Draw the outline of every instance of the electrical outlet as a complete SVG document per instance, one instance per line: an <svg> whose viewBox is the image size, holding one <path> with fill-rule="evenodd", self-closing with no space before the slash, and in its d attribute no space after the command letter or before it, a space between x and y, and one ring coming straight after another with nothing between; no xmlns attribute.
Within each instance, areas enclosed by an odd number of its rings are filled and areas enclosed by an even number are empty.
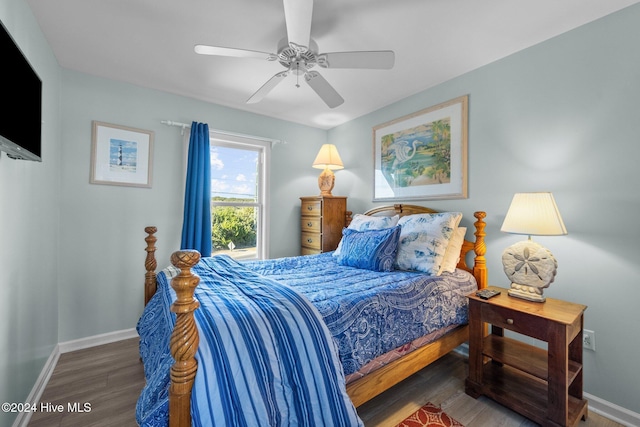
<svg viewBox="0 0 640 427"><path fill-rule="evenodd" d="M595 351L595 332L590 330L583 330L583 348Z"/></svg>

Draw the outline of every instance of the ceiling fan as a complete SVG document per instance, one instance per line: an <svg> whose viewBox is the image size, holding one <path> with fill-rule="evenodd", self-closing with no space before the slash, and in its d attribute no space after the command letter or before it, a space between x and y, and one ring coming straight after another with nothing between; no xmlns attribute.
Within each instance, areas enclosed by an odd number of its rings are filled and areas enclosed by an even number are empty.
<svg viewBox="0 0 640 427"><path fill-rule="evenodd" d="M283 0L287 35L278 45L277 54L250 50L202 45L196 45L194 49L197 54L260 59L270 61L278 61L287 69L274 75L248 99L246 103L256 103L260 101L292 72L297 76L303 75L306 82L331 109L343 104L344 100L322 75L311 68L317 65L322 68L379 69L390 69L394 66L395 56L394 52L389 50L377 51L361 51L318 53L317 44L310 38L313 4L313 0Z"/></svg>

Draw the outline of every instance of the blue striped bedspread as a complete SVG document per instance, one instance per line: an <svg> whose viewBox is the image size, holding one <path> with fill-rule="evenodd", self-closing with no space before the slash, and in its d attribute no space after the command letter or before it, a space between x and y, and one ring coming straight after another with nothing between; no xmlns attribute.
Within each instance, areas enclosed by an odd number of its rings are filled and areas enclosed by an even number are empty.
<svg viewBox="0 0 640 427"><path fill-rule="evenodd" d="M192 424L198 426L363 426L346 392L344 376L337 349L330 332L316 308L303 296L290 287L263 276L226 256L203 258L193 270L202 279L194 294L202 306L194 313L200 336L200 344L196 356L198 367L192 398ZM171 330L175 322L175 315L168 310L176 295L169 285L170 278L178 272L171 267L158 274L158 290L145 309L137 327L140 337L140 353L144 363L146 384L137 403L136 416L139 424L145 426L167 426L169 371L173 361L168 349Z"/></svg>
<svg viewBox="0 0 640 427"><path fill-rule="evenodd" d="M339 354L345 375L352 374L377 357L440 329L468 323L468 301L466 296L477 289L477 282L471 273L458 269L453 273L444 273L437 277L415 272L404 271L378 272L339 265L332 252L315 255L245 262L245 266L258 273L291 287L307 297L321 314L339 348Z"/></svg>

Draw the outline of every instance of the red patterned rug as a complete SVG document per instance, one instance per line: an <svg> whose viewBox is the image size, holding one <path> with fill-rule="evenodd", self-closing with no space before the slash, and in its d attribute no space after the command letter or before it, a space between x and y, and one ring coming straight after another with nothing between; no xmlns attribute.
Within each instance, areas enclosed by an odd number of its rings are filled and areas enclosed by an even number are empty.
<svg viewBox="0 0 640 427"><path fill-rule="evenodd" d="M418 410L401 422L397 427L464 427L463 425L448 415L439 407L428 402Z"/></svg>

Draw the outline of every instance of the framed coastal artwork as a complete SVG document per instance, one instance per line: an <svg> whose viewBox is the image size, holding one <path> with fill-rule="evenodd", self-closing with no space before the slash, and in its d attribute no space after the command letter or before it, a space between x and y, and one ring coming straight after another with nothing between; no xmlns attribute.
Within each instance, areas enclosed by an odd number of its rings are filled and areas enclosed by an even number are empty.
<svg viewBox="0 0 640 427"><path fill-rule="evenodd" d="M468 94L374 127L373 131L374 157L374 201L458 199L467 197Z"/></svg>
<svg viewBox="0 0 640 427"><path fill-rule="evenodd" d="M95 184L118 185L123 186L144 187L151 188L152 162L154 132L145 130L101 122L92 121L92 146L90 183Z"/></svg>

